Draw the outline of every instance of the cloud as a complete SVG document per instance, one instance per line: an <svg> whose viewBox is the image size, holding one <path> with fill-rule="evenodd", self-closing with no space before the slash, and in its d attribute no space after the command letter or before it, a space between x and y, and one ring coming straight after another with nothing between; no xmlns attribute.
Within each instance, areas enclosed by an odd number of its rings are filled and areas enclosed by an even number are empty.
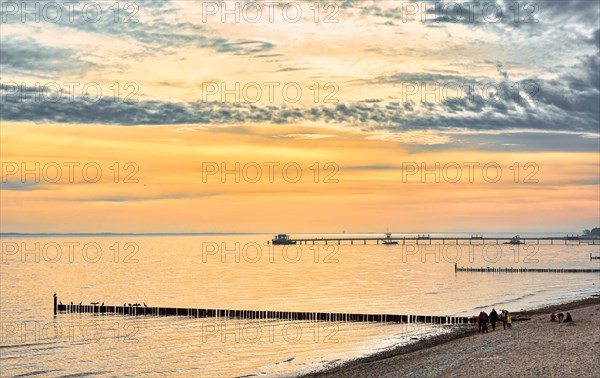
<svg viewBox="0 0 600 378"><path fill-rule="evenodd" d="M272 42L236 38L233 40L215 35L207 30L203 24L182 21L180 11L172 1L149 1L124 3L120 4L119 13L114 9L115 5L110 2L81 1L74 5L67 7L68 2L43 1L38 2L40 9L45 9L45 3L51 3L53 9L58 7L62 16L56 20L45 16L41 18L40 23L35 23L33 18L27 22L42 31L47 27L56 27L68 30L72 30L119 38L136 42L143 48L143 53L135 52L135 56L144 55L151 56L172 48L195 47L212 49L218 52L240 55L251 55L270 51L274 46ZM7 14L3 25L23 25L20 12L13 14ZM95 19L96 13L89 10L85 11L87 4L95 4L91 8L95 10L98 6L102 9L99 18ZM62 62L66 66L70 65L70 60L66 59ZM38 70L43 70L44 65L40 65L38 60ZM64 58L69 58L64 51Z"/></svg>
<svg viewBox="0 0 600 378"><path fill-rule="evenodd" d="M66 199L66 201L73 202L132 202L151 201L175 199L200 198L208 197L217 195L217 193L169 193L169 194L146 196L99 196L80 198L72 198Z"/></svg>
<svg viewBox="0 0 600 378"><path fill-rule="evenodd" d="M201 40L200 47L213 47L217 52L233 53L237 55L250 55L258 53L263 53L270 50L275 46L271 43L262 41L250 40L242 40L233 42L222 38L211 39Z"/></svg>
<svg viewBox="0 0 600 378"><path fill-rule="evenodd" d="M589 39L589 43L599 48L600 48L600 29L596 29L593 33L592 37Z"/></svg>
<svg viewBox="0 0 600 378"><path fill-rule="evenodd" d="M531 78L514 82L509 81L509 72L501 70L503 78L487 93L465 91L465 96L458 98L440 98L435 102L412 101L404 102L374 99L328 105L302 106L283 104L258 105L252 103L140 101L136 103L126 103L105 98L93 103L77 97L74 101L40 102L30 99L21 100L4 86L0 87L3 103L2 119L8 121L22 121L88 124L145 125L180 124L205 124L210 125L263 123L286 124L296 124L306 122L320 122L350 126L372 131L403 132L414 130L442 130L456 128L476 130L506 130L515 128L595 133L599 133L600 95L600 56L584 56L574 65L564 70L562 74L553 79ZM395 73L365 81L368 83L414 81L429 85L442 82L467 83L486 83L484 79L441 74Z"/></svg>
<svg viewBox="0 0 600 378"><path fill-rule="evenodd" d="M274 135L273 138L278 139L284 139L305 140L314 140L330 138L335 136L336 135L324 134L309 134L303 133L305 134L294 134L278 135Z"/></svg>
<svg viewBox="0 0 600 378"><path fill-rule="evenodd" d="M46 189L43 184L32 182L27 181L23 182L15 181L3 181L0 185L0 190L21 191L25 191L42 190Z"/></svg>
<svg viewBox="0 0 600 378"><path fill-rule="evenodd" d="M0 45L0 65L2 68L3 75L10 74L17 74L21 75L25 74L36 77L46 77L60 73L67 74L73 74L80 73L85 71L100 68L99 64L84 60L76 50L72 49L46 46L42 45L30 38L8 36L2 38L2 42Z"/></svg>
<svg viewBox="0 0 600 378"><path fill-rule="evenodd" d="M106 98L93 103L77 97L74 102L60 101L52 103L38 102L26 98L23 102L16 96L11 96L6 87L0 87L3 100L2 119L8 121L22 121L88 124L144 125L185 124L220 125L241 125L257 123L296 124L311 122L342 125L369 131L386 131L382 135L419 130L446 130L450 129L493 130L527 129L545 131L565 131L599 134L600 94L600 58L596 56L586 56L554 79L543 79L535 77L515 82L508 81L509 74L503 70L503 78L495 83L499 93L491 89L486 97L481 93L468 93L462 98L441 98L433 102L370 99L329 105L303 106L283 104L258 105L252 103L140 101L136 103L117 102ZM383 77L376 77L370 81L394 83L404 80L420 80L429 85L439 79L460 82L486 81L478 78L462 77L455 75L398 73Z"/></svg>

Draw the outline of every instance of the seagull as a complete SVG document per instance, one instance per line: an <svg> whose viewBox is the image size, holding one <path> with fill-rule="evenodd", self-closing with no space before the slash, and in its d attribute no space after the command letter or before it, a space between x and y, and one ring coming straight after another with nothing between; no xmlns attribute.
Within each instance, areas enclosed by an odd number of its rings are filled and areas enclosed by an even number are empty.
<svg viewBox="0 0 600 378"><path fill-rule="evenodd" d="M82 303L81 301L79 305L80 305L81 307Z"/></svg>
<svg viewBox="0 0 600 378"><path fill-rule="evenodd" d="M63 305L62 301L59 301L59 304L62 305Z"/></svg>
<svg viewBox="0 0 600 378"><path fill-rule="evenodd" d="M101 306L104 306L104 302L102 302Z"/></svg>
<svg viewBox="0 0 600 378"><path fill-rule="evenodd" d="M148 307L144 301L143 305L144 303L144 307Z"/></svg>
<svg viewBox="0 0 600 378"><path fill-rule="evenodd" d="M100 303L98 302L91 302L91 305L97 305Z"/></svg>

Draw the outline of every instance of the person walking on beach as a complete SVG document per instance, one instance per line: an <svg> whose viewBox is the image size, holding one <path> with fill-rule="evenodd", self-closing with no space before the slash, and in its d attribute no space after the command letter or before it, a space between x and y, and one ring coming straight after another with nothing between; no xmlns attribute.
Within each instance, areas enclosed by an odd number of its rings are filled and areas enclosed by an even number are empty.
<svg viewBox="0 0 600 378"><path fill-rule="evenodd" d="M498 314L495 309L496 308L493 308L490 314L489 318L492 328L493 332L494 330L495 332L496 324L498 321Z"/></svg>
<svg viewBox="0 0 600 378"><path fill-rule="evenodd" d="M512 324L512 315L510 315L508 311L506 311L507 321L508 328L511 328Z"/></svg>
<svg viewBox="0 0 600 378"><path fill-rule="evenodd" d="M482 313L482 334L484 333L488 333L488 328L487 324L489 320L489 318L488 314L484 311Z"/></svg>
<svg viewBox="0 0 600 378"><path fill-rule="evenodd" d="M506 330L507 321L507 317L506 310L502 309L501 312L500 318L502 322L503 326L503 329Z"/></svg>
<svg viewBox="0 0 600 378"><path fill-rule="evenodd" d="M482 328L483 312L480 312L476 320L477 320L478 328L478 333L482 333Z"/></svg>

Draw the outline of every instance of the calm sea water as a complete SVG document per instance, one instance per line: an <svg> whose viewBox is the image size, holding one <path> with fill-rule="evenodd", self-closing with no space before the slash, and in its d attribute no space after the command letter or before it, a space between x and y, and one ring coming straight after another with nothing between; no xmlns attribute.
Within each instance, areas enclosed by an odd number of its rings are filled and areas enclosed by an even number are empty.
<svg viewBox="0 0 600 378"><path fill-rule="evenodd" d="M0 271L1 375L39 374L43 376L88 375L178 375L207 376L289 375L307 371L449 331L443 326L366 323L325 323L274 321L104 316L80 314L52 314L52 294L56 292L63 303L103 301L107 304L140 303L157 306L293 311L444 315L473 315L482 308L504 308L514 311L551 303L558 303L599 293L600 277L596 274L568 274L534 273L524 274L454 273L454 265L480 267L548 267L599 268L600 260L589 260L590 253L600 255L600 245L489 245L485 246L453 245L331 245L274 246L264 244L272 235L211 235L207 236L87 236L3 237Z"/></svg>

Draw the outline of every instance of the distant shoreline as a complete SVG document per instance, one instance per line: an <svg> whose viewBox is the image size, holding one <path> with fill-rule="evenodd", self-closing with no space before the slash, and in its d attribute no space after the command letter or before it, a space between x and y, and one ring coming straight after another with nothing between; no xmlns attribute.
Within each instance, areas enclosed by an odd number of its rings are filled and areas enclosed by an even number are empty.
<svg viewBox="0 0 600 378"><path fill-rule="evenodd" d="M293 376L308 378L338 377L352 376L356 375L356 371L359 367L365 370L373 368L373 376L379 375L375 370L379 367L387 369L393 368L393 364L392 360L397 357L425 351L432 348L443 346L449 347L460 340L477 334L477 327L473 325L469 325L457 329L447 334L423 340L407 345L400 346L392 349L376 353L363 357L347 361L339 365L325 368L309 373L300 373ZM596 306L600 304L600 295L594 295L590 297L565 303L552 304L529 310L516 312L512 312L513 320L518 323L527 321L534 316L545 315L559 308L563 309L564 311Z"/></svg>

